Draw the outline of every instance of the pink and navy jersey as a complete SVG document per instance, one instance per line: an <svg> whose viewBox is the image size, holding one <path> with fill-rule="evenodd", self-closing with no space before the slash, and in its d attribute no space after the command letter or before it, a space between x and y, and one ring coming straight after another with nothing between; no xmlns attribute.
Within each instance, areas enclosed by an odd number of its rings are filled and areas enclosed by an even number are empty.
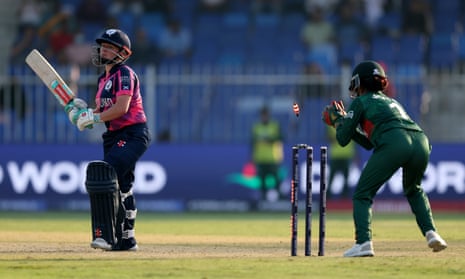
<svg viewBox="0 0 465 279"><path fill-rule="evenodd" d="M146 122L146 116L143 107L143 102L141 97L139 80L136 74L129 66L122 64L113 66L108 76L105 73L100 76L98 80L98 90L95 98L97 111L102 112L107 110L115 103L118 96L125 95L130 95L131 97L129 108L126 114L118 118L105 123L109 131L115 131L127 126Z"/></svg>

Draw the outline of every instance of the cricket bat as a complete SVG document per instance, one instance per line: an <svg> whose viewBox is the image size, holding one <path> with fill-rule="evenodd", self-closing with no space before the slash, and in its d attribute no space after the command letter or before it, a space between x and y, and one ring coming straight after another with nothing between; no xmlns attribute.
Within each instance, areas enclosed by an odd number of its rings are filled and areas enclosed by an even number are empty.
<svg viewBox="0 0 465 279"><path fill-rule="evenodd" d="M47 60L37 49L33 49L27 56L25 60L28 65L43 82L48 88L56 98L62 106L66 106L71 100L75 98L75 95L59 74L54 68Z"/></svg>

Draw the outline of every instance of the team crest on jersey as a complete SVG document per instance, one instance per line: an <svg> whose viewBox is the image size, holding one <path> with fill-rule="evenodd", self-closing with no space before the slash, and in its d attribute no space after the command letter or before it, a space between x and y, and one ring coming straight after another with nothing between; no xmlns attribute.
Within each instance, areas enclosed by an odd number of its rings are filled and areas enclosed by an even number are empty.
<svg viewBox="0 0 465 279"><path fill-rule="evenodd" d="M111 89L112 87L112 81L110 80L108 80L107 83L106 83L104 88L106 89L104 90L108 90L107 91Z"/></svg>

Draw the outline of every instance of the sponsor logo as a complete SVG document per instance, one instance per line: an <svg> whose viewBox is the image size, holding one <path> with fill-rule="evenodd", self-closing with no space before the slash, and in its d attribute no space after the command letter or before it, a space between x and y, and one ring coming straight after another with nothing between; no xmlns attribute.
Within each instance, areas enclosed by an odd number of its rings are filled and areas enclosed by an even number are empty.
<svg viewBox="0 0 465 279"><path fill-rule="evenodd" d="M75 163L70 161L59 161L54 163L47 161L39 164L32 161L27 161L21 164L17 162L11 161L4 166L0 166L0 184L5 187L5 181L8 180L10 185L15 194L23 194L31 191L36 194L42 195L48 192L52 192L65 195L69 194L80 193L85 194L85 179L86 169L88 162ZM135 173L134 193L149 194L155 194L165 189L167 178L166 170L160 164L150 161L142 161L137 163Z"/></svg>

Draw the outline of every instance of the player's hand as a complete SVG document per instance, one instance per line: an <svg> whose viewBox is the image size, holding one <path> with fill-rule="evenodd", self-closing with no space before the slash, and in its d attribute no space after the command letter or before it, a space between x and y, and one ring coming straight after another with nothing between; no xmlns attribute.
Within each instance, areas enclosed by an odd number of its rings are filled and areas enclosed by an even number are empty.
<svg viewBox="0 0 465 279"><path fill-rule="evenodd" d="M88 108L88 106L86 102L82 99L78 98L73 98L64 108L65 112L68 113L72 110L72 108L84 109Z"/></svg>
<svg viewBox="0 0 465 279"><path fill-rule="evenodd" d="M75 98L69 102L65 107L64 109L67 114L69 119L72 124L76 125L76 121L82 109L87 109L88 106L87 103L83 100L79 98Z"/></svg>
<svg viewBox="0 0 465 279"><path fill-rule="evenodd" d="M332 101L331 105L326 106L323 111L322 114L322 119L327 125L332 126L334 127L336 122L346 115L346 113L342 101L336 102L338 101Z"/></svg>
<svg viewBox="0 0 465 279"><path fill-rule="evenodd" d="M86 110L81 110L78 116L76 125L80 131L82 131L86 128L90 129L93 128L93 124L101 122L100 118L100 114L93 113L93 109L84 109Z"/></svg>

